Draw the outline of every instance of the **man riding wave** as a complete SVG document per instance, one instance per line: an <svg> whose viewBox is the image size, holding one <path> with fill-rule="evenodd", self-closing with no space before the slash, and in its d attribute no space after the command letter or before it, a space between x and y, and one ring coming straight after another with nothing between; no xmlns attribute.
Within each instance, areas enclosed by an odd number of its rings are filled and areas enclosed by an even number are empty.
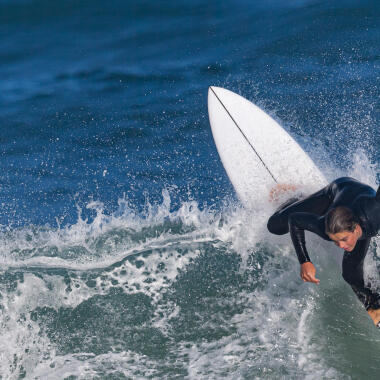
<svg viewBox="0 0 380 380"><path fill-rule="evenodd" d="M345 251L342 264L342 274L345 281L349 283L356 295L363 304L375 324L380 328L380 294L376 293L364 282L363 269L364 259L367 253L372 237L376 236L380 228L380 185L377 192L369 186L349 177L344 177L335 180L324 188L304 199L291 199L278 210L269 218L267 226L269 231L280 236L289 232L301 266L301 277L304 282L320 283L315 276L316 270L308 255L305 240L305 230L315 233L325 240L332 241Z"/></svg>

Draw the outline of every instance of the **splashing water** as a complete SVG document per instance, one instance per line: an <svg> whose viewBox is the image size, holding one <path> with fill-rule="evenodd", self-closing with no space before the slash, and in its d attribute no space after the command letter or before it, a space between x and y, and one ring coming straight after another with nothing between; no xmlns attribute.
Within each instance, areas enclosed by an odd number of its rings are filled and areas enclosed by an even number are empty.
<svg viewBox="0 0 380 380"><path fill-rule="evenodd" d="M170 193L165 189L162 204L147 204L144 213L139 215L131 209L125 199L119 200L119 208L113 215L104 215L101 203L91 203L87 206L97 211L92 223L82 219L79 211L77 223L64 227L26 227L12 230L4 228L1 233L2 270L0 279L1 293L1 372L5 378L13 376L88 378L92 376L163 377L217 378L310 377L329 377L350 378L356 370L348 366L354 355L369 365L359 367L356 374L370 376L380 369L374 365L380 342L363 308L340 276L341 252L310 234L307 238L310 254L315 260L321 281L321 286L299 284L297 262L289 238L270 235L264 228L269 209L254 214L231 203L218 211L210 207L201 209L195 201L185 202L176 210L171 210ZM367 277L375 286L379 285L376 269L379 239L375 239L365 266ZM373 166L368 166L363 155L359 152L350 171L373 183Z"/></svg>

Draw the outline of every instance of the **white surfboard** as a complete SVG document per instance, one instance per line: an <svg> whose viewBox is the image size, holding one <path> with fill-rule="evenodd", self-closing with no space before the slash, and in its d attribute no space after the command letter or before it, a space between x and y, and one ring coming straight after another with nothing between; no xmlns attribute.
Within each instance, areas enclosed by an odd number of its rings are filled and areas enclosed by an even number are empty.
<svg viewBox="0 0 380 380"><path fill-rule="evenodd" d="M309 191L316 190L328 184L324 176L310 158L297 143L277 122L258 107L241 96L226 89L211 86L208 93L208 103L209 117L213 135L217 149L224 167L239 197L245 206L251 207L267 198L270 192L278 184L294 185L301 188L306 187Z"/></svg>

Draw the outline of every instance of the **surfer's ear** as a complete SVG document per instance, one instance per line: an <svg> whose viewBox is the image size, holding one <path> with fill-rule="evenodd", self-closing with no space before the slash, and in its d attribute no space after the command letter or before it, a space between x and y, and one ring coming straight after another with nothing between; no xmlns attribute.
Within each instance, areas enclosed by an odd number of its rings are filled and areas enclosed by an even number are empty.
<svg viewBox="0 0 380 380"><path fill-rule="evenodd" d="M361 227L359 223L358 222L355 226L354 232L360 237L362 235L362 231Z"/></svg>

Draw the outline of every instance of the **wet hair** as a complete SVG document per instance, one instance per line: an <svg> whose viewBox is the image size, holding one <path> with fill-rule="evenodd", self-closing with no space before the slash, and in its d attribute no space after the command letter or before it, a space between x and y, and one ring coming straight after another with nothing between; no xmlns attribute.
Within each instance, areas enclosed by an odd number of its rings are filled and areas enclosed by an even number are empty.
<svg viewBox="0 0 380 380"><path fill-rule="evenodd" d="M357 224L359 223L357 218L351 209L343 206L339 206L330 210L327 214L325 218L325 234L334 234L339 233L345 231L353 232Z"/></svg>

